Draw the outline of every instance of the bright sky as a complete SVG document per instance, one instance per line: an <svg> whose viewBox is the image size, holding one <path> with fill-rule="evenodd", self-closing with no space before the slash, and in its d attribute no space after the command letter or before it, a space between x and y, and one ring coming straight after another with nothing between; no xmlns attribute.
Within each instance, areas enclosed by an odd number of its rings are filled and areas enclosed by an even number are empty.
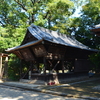
<svg viewBox="0 0 100 100"><path fill-rule="evenodd" d="M81 9L83 8L79 7L72 16L73 17L79 17L81 14Z"/></svg>

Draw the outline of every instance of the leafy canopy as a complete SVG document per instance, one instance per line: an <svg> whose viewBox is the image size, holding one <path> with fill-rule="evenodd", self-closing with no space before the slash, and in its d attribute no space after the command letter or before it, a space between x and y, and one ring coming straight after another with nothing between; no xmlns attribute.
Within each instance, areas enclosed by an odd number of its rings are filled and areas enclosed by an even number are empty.
<svg viewBox="0 0 100 100"><path fill-rule="evenodd" d="M70 28L71 28L71 32L74 32L74 34L77 40L78 40L84 44L92 48L95 48L100 49L100 41L99 37L98 37L93 34L90 33L93 33L89 30L95 25L100 24L100 0L88 0L83 4L82 5L81 16L78 18L73 18L72 24Z"/></svg>
<svg viewBox="0 0 100 100"><path fill-rule="evenodd" d="M1 1L0 6L0 40L3 40L1 41L0 42L0 52L4 52L5 49L8 48L19 45L21 41L22 41L27 27L32 23L35 23L33 24L37 25L48 28L53 30L57 30L61 32L61 33L70 34L67 30L69 27L69 16L72 15L72 14L74 10L73 6L73 2L69 0L4 0L0 0Z"/></svg>

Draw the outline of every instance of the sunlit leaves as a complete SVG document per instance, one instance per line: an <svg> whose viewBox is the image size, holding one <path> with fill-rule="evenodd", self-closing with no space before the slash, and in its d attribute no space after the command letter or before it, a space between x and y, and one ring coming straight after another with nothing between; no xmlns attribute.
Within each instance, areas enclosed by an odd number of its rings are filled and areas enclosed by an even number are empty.
<svg viewBox="0 0 100 100"><path fill-rule="evenodd" d="M98 37L94 36L96 35L91 34L90 28L94 26L95 25L100 24L100 0L87 0L86 4L85 2L83 6L82 5L82 10L81 14L82 13L80 17L78 18L74 18L73 22L72 20L72 25L71 25L73 30L74 30L75 37L80 41L86 45L92 48L99 48L100 44L99 46L100 42L100 38L99 40Z"/></svg>
<svg viewBox="0 0 100 100"><path fill-rule="evenodd" d="M20 27L15 29L12 26L7 26L6 28L2 28L2 27L0 27L0 52L5 52L6 49L9 48L20 45L21 42L24 37L25 34L26 28L25 26L24 27ZM25 28L24 28L25 27Z"/></svg>
<svg viewBox="0 0 100 100"><path fill-rule="evenodd" d="M67 20L69 19L68 17L72 14L73 10L73 2L72 2L69 0L8 0L3 0L0 5L0 25L4 28L0 29L2 30L0 36L1 36L0 38L3 39L3 43L1 43L2 47L0 47L1 49L5 44L5 47L1 50L4 51L5 49L6 48L16 46L20 44L23 39L24 36L26 31L27 25L28 27L31 23L35 23L33 24L48 28L53 30L57 30L62 33L67 34L69 34L67 30L68 27L69 29L70 23L71 22Z"/></svg>
<svg viewBox="0 0 100 100"><path fill-rule="evenodd" d="M91 18L92 21L95 21L93 23L97 21L97 20L100 15L99 11L100 13L100 0L89 0L89 3L87 5L83 6L83 14L89 17L87 18ZM98 23L99 23L99 22L98 21Z"/></svg>

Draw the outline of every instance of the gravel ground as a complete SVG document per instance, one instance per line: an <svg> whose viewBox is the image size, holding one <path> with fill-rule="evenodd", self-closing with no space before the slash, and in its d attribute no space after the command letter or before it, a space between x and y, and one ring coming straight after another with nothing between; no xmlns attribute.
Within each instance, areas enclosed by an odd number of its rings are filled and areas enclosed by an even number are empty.
<svg viewBox="0 0 100 100"><path fill-rule="evenodd" d="M37 92L24 90L19 88L14 88L7 86L0 85L0 100L87 100L85 99L79 99L75 98L77 99L73 98L70 98L59 96L48 94Z"/></svg>

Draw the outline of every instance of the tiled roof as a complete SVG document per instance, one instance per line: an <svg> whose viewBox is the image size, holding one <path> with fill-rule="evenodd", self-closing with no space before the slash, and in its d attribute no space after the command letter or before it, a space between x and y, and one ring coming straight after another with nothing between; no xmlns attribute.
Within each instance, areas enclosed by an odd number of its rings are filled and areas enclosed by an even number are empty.
<svg viewBox="0 0 100 100"><path fill-rule="evenodd" d="M20 49L20 48L32 45L34 45L34 43L36 43L42 40L46 40L50 42L62 45L67 46L73 47L77 48L82 49L93 51L97 51L97 50L89 48L89 47L84 45L75 39L74 37L68 36L64 34L59 33L55 31L51 31L51 30L40 27L33 24L32 25L28 27L28 31L38 40L34 41L33 41L20 46L14 47L7 50L5 51L9 51L8 52L13 50Z"/></svg>

